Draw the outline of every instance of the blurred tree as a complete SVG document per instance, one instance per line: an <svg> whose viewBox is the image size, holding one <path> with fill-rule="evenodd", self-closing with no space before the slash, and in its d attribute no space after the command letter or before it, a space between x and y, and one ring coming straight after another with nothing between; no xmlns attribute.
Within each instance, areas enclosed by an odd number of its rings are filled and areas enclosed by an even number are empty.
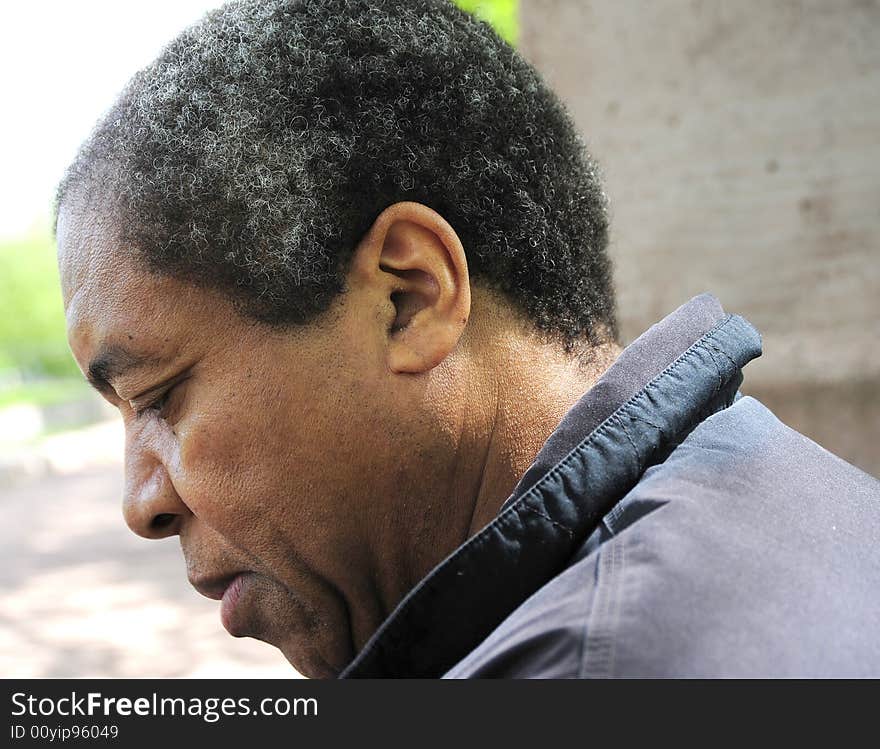
<svg viewBox="0 0 880 749"><path fill-rule="evenodd" d="M42 228L25 237L0 244L0 373L13 371L25 377L77 375L78 370L67 346L61 295L54 245L47 228Z"/></svg>
<svg viewBox="0 0 880 749"><path fill-rule="evenodd" d="M518 40L519 27L518 0L455 0L456 5L464 10L473 14L491 24L499 35L511 44L515 46Z"/></svg>

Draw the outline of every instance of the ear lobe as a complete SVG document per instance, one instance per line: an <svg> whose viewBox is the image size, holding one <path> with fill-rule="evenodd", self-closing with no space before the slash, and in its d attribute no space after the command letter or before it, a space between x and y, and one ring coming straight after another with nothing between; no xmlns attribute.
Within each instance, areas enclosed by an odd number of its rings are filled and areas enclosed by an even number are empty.
<svg viewBox="0 0 880 749"><path fill-rule="evenodd" d="M357 259L364 270L371 269L372 283L378 284L383 295L393 306L393 320L389 321L386 336L386 355L389 368L396 373L423 373L439 365L456 346L470 314L470 288L466 257L459 238L450 225L432 209L418 203L397 203L385 209L366 236L374 249L366 255L373 258L364 268L365 257Z"/></svg>

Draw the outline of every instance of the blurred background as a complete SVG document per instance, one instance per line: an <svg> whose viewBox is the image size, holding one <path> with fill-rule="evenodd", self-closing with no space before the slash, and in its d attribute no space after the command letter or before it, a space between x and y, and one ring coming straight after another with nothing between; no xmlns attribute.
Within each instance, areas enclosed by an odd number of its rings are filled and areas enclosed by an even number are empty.
<svg viewBox="0 0 880 749"><path fill-rule="evenodd" d="M870 0L743 2L570 0L461 0L459 4L487 19L537 67L566 102L605 173L613 212L613 252L624 343L699 292L711 290L728 310L744 315L764 333L764 357L747 366L743 391L764 401L781 419L865 471L880 476L880 8ZM127 531L120 514L123 436L118 416L85 385L67 349L49 216L54 188L81 141L130 76L185 26L219 3L206 0L156 0L148 4L85 1L17 3L5 9L7 33L0 57L4 113L0 123L0 495L7 521L0 527L0 676L295 676L277 650L252 640L232 640L220 626L216 604L190 589L176 542L146 542Z"/></svg>
<svg viewBox="0 0 880 749"><path fill-rule="evenodd" d="M782 420L874 476L880 475L880 102L880 4L872 0L737 0L638 1L520 0L520 48L566 102L604 170L612 209L612 252L624 339L628 341L687 299L705 290L716 294L727 311L744 315L762 332L764 355L746 367L743 392L759 398Z"/></svg>

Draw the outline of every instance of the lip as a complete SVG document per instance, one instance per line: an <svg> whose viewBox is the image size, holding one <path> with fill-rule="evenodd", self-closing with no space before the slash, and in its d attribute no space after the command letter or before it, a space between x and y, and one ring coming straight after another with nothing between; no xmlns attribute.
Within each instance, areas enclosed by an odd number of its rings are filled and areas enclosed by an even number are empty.
<svg viewBox="0 0 880 749"><path fill-rule="evenodd" d="M235 612L241 598L243 590L247 584L248 576L244 573L239 573L232 578L222 595L220 616L222 625L232 636L239 636L242 634L235 625Z"/></svg>
<svg viewBox="0 0 880 749"><path fill-rule="evenodd" d="M190 584L202 595L213 600L222 600L225 593L236 577L244 571L239 571L230 574L208 577L190 578Z"/></svg>
<svg viewBox="0 0 880 749"><path fill-rule="evenodd" d="M220 616L223 627L232 635L237 637L244 636L244 621L236 615L240 600L253 574L247 570L240 570L231 573L208 576L191 576L189 580L191 585L201 594L209 599L221 601Z"/></svg>

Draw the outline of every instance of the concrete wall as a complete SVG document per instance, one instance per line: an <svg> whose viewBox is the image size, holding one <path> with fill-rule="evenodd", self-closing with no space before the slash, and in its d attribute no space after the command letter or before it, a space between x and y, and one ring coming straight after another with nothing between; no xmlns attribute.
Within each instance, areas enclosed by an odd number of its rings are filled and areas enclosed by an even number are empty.
<svg viewBox="0 0 880 749"><path fill-rule="evenodd" d="M880 475L880 122L880 4L871 0L738 2L521 0L521 49L568 104L591 149L604 168L613 211L613 249L623 331L626 342L701 290L713 291L727 310L747 316L763 333L764 357L747 366L743 391L761 398L779 417L829 449L874 474Z"/></svg>

